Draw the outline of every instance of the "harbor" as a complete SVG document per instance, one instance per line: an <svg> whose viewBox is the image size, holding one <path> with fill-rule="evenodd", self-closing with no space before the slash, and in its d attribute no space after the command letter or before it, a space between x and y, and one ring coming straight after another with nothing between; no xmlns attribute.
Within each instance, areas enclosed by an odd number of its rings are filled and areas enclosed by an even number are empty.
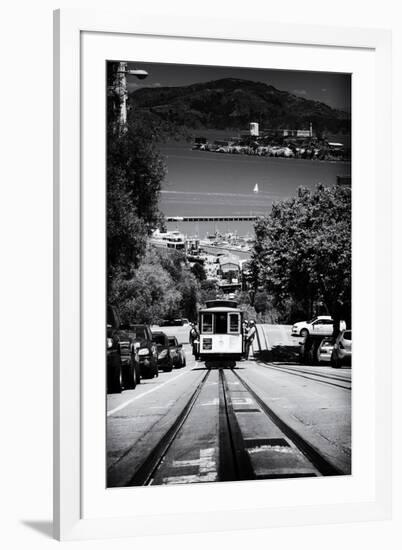
<svg viewBox="0 0 402 550"><path fill-rule="evenodd" d="M339 176L347 178L351 176L351 166L349 162L314 161L292 158L269 157L229 154L208 154L199 150L191 150L188 142L170 142L161 146L161 152L167 164L168 170L160 195L160 204L166 220L167 230L178 230L186 235L195 235L201 238L208 234L222 233L234 233L253 236L255 218L269 214L273 204L296 195L300 185L312 190L320 183L326 186L332 186L337 184ZM253 191L258 183L258 192Z"/></svg>

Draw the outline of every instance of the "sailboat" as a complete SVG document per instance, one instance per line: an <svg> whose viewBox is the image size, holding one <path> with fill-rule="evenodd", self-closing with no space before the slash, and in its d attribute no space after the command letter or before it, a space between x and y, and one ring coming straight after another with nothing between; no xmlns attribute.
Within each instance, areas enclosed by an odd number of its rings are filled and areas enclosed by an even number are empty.
<svg viewBox="0 0 402 550"><path fill-rule="evenodd" d="M258 183L256 183L253 190L254 193L259 193L259 188Z"/></svg>

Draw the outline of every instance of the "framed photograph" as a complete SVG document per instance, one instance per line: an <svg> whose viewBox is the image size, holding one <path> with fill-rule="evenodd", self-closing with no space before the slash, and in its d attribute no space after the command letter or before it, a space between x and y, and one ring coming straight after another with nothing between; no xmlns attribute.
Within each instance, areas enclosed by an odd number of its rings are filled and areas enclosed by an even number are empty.
<svg viewBox="0 0 402 550"><path fill-rule="evenodd" d="M72 539L213 531L390 518L391 496L391 362L389 341L391 310L390 35L388 31L287 25L258 20L248 29L240 19L177 19L63 9L54 13L55 174L55 355L54 398L55 428L54 522L56 539Z"/></svg>

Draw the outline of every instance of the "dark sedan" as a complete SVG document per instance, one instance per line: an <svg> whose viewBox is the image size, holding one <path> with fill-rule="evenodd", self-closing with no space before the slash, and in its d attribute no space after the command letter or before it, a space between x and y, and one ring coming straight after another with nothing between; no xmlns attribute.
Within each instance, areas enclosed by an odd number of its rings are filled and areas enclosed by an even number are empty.
<svg viewBox="0 0 402 550"><path fill-rule="evenodd" d="M129 335L124 331L120 329L120 319L117 309L108 305L107 312L106 356L107 370L107 393L120 393L123 389L134 389L139 382L140 376L138 364L135 358L133 343Z"/></svg>
<svg viewBox="0 0 402 550"><path fill-rule="evenodd" d="M122 384L125 389L134 389L140 382L140 369L139 364L136 358L134 343L130 333L125 330L119 330L117 333L120 344L120 353L122 368Z"/></svg>
<svg viewBox="0 0 402 550"><path fill-rule="evenodd" d="M152 333L149 326L145 324L134 324L126 327L126 331L129 335L133 344L136 360L139 366L139 371L142 378L152 378L158 376L158 358L157 347L153 341L152 337Z"/></svg>
<svg viewBox="0 0 402 550"><path fill-rule="evenodd" d="M170 354L172 358L173 366L176 368L180 368L186 366L186 359L182 344L179 344L177 338L174 336L169 336L168 338L169 342L169 346Z"/></svg>
<svg viewBox="0 0 402 550"><path fill-rule="evenodd" d="M169 347L169 342L168 338L166 334L160 331L156 332L153 332L153 342L157 345L158 361L158 368L162 369L163 371L168 372L172 371L173 367L173 363Z"/></svg>
<svg viewBox="0 0 402 550"><path fill-rule="evenodd" d="M120 352L120 342L116 331L111 324L107 324L106 352L107 374L107 393L121 393L122 389L122 370Z"/></svg>

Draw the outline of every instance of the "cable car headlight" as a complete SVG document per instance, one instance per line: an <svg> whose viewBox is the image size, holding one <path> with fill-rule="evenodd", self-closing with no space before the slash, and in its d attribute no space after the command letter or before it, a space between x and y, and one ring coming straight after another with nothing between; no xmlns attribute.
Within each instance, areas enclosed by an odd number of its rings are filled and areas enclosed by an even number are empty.
<svg viewBox="0 0 402 550"><path fill-rule="evenodd" d="M204 337L202 346L203 350L212 350L212 338L205 338Z"/></svg>
<svg viewBox="0 0 402 550"><path fill-rule="evenodd" d="M143 348L139 350L138 353L139 356L145 356L149 355L149 349L147 348Z"/></svg>

